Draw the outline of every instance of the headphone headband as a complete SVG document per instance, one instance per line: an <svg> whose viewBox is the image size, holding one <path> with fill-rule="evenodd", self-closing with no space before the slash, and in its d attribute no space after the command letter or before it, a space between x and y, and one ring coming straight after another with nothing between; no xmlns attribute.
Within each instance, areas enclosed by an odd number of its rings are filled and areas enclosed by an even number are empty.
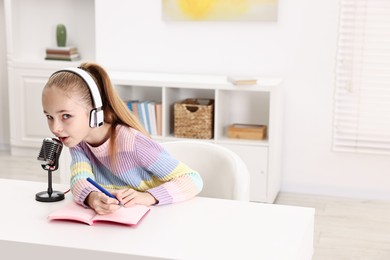
<svg viewBox="0 0 390 260"><path fill-rule="evenodd" d="M90 91L93 102L94 107L90 112L90 127L97 127L102 126L104 121L104 117L102 107L102 101L100 93L98 88L94 80L90 74L86 71L80 68L70 67L66 68L56 71L53 75L59 72L70 72L75 74L82 78L87 85Z"/></svg>

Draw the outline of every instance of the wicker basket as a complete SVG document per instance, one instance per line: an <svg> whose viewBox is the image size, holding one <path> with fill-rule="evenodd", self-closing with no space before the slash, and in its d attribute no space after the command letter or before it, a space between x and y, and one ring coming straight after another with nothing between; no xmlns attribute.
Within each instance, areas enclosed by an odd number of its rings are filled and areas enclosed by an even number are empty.
<svg viewBox="0 0 390 260"><path fill-rule="evenodd" d="M175 137L193 138L200 139L213 139L214 123L214 99L186 99L179 103L174 104L174 133Z"/></svg>

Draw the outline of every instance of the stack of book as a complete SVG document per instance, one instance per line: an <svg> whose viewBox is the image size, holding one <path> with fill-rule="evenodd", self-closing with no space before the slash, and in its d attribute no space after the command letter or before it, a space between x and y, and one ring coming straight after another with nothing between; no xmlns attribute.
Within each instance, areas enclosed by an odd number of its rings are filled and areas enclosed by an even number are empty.
<svg viewBox="0 0 390 260"><path fill-rule="evenodd" d="M66 46L64 47L50 47L46 48L46 55L45 59L48 60L56 60L71 61L75 61L80 60L80 55L76 46Z"/></svg>
<svg viewBox="0 0 390 260"><path fill-rule="evenodd" d="M149 134L153 135L162 136L162 106L161 102L159 102L148 100L141 101L137 100L130 100L126 102L129 109L139 120Z"/></svg>

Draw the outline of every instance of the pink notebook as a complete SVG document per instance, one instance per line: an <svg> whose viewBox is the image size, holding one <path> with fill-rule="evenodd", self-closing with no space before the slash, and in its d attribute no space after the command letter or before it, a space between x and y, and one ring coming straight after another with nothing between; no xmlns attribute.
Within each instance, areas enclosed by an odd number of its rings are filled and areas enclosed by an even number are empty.
<svg viewBox="0 0 390 260"><path fill-rule="evenodd" d="M97 214L94 210L84 207L72 201L64 207L57 210L48 215L48 220L67 220L80 222L85 223L92 226L95 222L100 221L111 222L126 225L136 225L150 209L149 207L142 205L134 205L127 208L123 207L111 214L101 215Z"/></svg>

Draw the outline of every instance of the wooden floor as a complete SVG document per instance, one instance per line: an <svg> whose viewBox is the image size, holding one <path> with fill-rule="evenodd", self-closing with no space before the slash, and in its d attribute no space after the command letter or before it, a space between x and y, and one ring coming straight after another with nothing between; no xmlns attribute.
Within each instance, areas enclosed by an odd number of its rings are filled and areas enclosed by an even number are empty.
<svg viewBox="0 0 390 260"><path fill-rule="evenodd" d="M390 202L352 199L312 195L285 193L280 193L275 203L281 204L311 207L316 208L314 242L314 253L313 260L390 260Z"/></svg>
<svg viewBox="0 0 390 260"><path fill-rule="evenodd" d="M276 201L277 204L292 205L308 207L312 207L316 209L314 244L314 253L313 260L390 260L390 202L350 199L344 198L313 195L289 193L280 193ZM4 152L0 152L0 178L19 179L35 181L47 181L47 173L41 167L36 158L16 157L10 156ZM60 177L53 172L53 183L60 183Z"/></svg>

